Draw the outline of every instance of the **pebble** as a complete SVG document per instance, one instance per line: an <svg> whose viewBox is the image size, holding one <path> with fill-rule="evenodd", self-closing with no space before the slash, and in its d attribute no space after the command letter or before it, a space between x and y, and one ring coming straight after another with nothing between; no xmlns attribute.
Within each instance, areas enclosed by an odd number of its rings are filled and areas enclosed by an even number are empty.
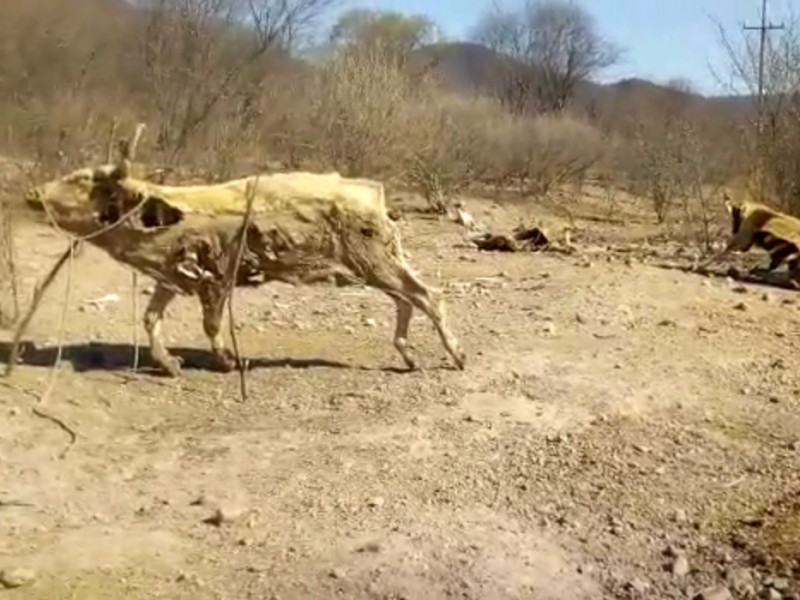
<svg viewBox="0 0 800 600"><path fill-rule="evenodd" d="M679 555L674 561L671 568L672 574L676 577L684 577L689 574L690 570L690 566L687 558L683 555Z"/></svg>
<svg viewBox="0 0 800 600"><path fill-rule="evenodd" d="M763 595L764 600L783 600L783 594L777 590L773 588L768 588Z"/></svg>
<svg viewBox="0 0 800 600"><path fill-rule="evenodd" d="M764 581L764 585L779 591L787 591L789 587L789 581L787 578L779 577L767 577Z"/></svg>
<svg viewBox="0 0 800 600"><path fill-rule="evenodd" d="M626 584L626 588L631 591L643 595L647 593L650 587L649 583L637 578L630 581Z"/></svg>
<svg viewBox="0 0 800 600"><path fill-rule="evenodd" d="M20 588L29 585L36 579L36 575L33 570L21 568L14 568L0 571L0 585L8 589Z"/></svg>
<svg viewBox="0 0 800 600"><path fill-rule="evenodd" d="M731 569L726 572L726 579L733 591L742 596L747 597L755 595L755 585L752 573L747 569L738 568L740 569Z"/></svg>
<svg viewBox="0 0 800 600"><path fill-rule="evenodd" d="M675 523L683 523L687 522L688 518L686 511L682 509L677 509L673 512L672 519Z"/></svg>
<svg viewBox="0 0 800 600"><path fill-rule="evenodd" d="M368 506L375 508L379 508L383 506L385 503L385 499L382 497L379 496L372 498L367 502Z"/></svg>
<svg viewBox="0 0 800 600"><path fill-rule="evenodd" d="M727 587L718 586L718 587L709 588L701 592L694 596L693 600L734 600L734 598L730 591Z"/></svg>
<svg viewBox="0 0 800 600"><path fill-rule="evenodd" d="M334 579L343 579L346 577L346 573L344 569L338 568L333 568L329 573L329 577L333 578Z"/></svg>
<svg viewBox="0 0 800 600"><path fill-rule="evenodd" d="M744 302L740 302L733 306L734 310L745 311L747 310L747 306Z"/></svg>

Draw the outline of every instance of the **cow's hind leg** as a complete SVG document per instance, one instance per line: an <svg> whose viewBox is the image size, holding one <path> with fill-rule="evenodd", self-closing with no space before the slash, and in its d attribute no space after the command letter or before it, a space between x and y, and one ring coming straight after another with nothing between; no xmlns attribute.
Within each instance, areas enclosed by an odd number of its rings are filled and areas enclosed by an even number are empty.
<svg viewBox="0 0 800 600"><path fill-rule="evenodd" d="M222 333L222 322L225 303L225 297L216 290L208 289L200 292L200 298L203 315L203 325L204 331L210 342L216 365L221 370L225 372L233 370L236 366L236 360L232 351L226 347Z"/></svg>
<svg viewBox="0 0 800 600"><path fill-rule="evenodd" d="M153 361L162 367L169 375L176 377L180 375L181 369L181 360L169 353L164 344L161 332L163 317L166 308L176 295L173 291L161 284L157 284L145 311L144 324L149 337L150 350Z"/></svg>
<svg viewBox="0 0 800 600"><path fill-rule="evenodd" d="M426 286L405 266L399 266L395 275L383 277L378 275L367 282L372 285L382 289L394 299L397 305L397 322L395 334L395 345L401 353L407 365L411 366L415 363L407 353L407 337L413 307L420 309L430 318L436 328L444 347L454 360L459 369L464 369L465 363L465 354L460 348L457 339L450 330L445 313L444 301L435 293Z"/></svg>
<svg viewBox="0 0 800 600"><path fill-rule="evenodd" d="M416 370L416 362L413 358L409 350L408 339L410 324L413 313L413 305L409 300L398 294L390 294L396 305L396 324L394 336L394 344L409 370Z"/></svg>

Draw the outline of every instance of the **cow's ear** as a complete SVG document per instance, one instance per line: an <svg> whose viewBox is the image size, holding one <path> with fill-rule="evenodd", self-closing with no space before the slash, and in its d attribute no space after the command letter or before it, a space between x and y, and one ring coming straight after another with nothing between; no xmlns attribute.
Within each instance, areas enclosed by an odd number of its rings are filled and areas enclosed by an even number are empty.
<svg viewBox="0 0 800 600"><path fill-rule="evenodd" d="M728 212L731 213L733 212L733 204L730 197L727 192L726 190L724 193L723 191L723 198L725 207Z"/></svg>
<svg viewBox="0 0 800 600"><path fill-rule="evenodd" d="M136 156L137 147L145 128L145 123L139 123L136 128L130 140L124 140L120 141L118 150L119 152L119 158L112 176L115 179L125 179L130 175L131 167L131 163L135 160Z"/></svg>

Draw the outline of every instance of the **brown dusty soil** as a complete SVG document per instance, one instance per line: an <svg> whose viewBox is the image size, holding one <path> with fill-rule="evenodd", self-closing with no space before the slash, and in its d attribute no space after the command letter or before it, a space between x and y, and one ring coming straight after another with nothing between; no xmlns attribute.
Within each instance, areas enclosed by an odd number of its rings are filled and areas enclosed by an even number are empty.
<svg viewBox="0 0 800 600"><path fill-rule="evenodd" d="M190 599L542 599L667 598L800 598L800 377L798 370L798 293L661 268L658 259L688 262L665 243L637 244L657 232L646 216L620 213L626 225L603 223L589 197L585 214L576 216L575 253L481 253L464 242L464 231L454 224L406 212L405 244L425 281L445 288L451 325L469 354L466 371L454 371L425 317L415 317L411 333L423 371L407 373L392 345L393 303L375 290L273 285L237 292L235 303L241 349L255 363L247 378L249 399L239 402L238 375L212 371L195 299L179 299L171 307L164 325L169 342L187 361L182 379L167 379L152 370L144 348L141 371L131 373L133 329L130 272L92 247L74 263L65 324L63 365L43 409L78 431L78 441L62 459L67 434L31 411L52 377L68 275L61 274L26 335L32 345L10 379L0 379L0 569L33 581L0 594L9 600ZM23 221L15 229L24 298L66 246L62 237L42 225ZM478 220L508 230L537 207L472 200L467 205ZM143 279L137 301L141 313L150 281ZM108 294L119 294L119 302L90 302ZM220 508L223 523L204 522ZM4 330L0 341L6 349L12 332Z"/></svg>

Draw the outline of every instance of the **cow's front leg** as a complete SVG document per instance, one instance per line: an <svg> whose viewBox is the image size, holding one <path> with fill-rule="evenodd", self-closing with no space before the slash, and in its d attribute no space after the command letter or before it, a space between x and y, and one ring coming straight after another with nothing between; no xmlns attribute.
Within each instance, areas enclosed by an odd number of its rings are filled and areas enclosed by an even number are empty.
<svg viewBox="0 0 800 600"><path fill-rule="evenodd" d="M177 377L181 372L181 360L177 357L172 356L165 347L161 333L163 317L166 308L176 295L174 291L160 284L157 284L145 311L144 324L148 334L152 359L172 376Z"/></svg>
<svg viewBox="0 0 800 600"><path fill-rule="evenodd" d="M220 290L209 288L200 292L200 298L203 315L203 325L204 331L209 340L216 365L221 371L228 372L236 368L236 359L234 353L226 347L222 333L222 321L225 304L225 298Z"/></svg>

